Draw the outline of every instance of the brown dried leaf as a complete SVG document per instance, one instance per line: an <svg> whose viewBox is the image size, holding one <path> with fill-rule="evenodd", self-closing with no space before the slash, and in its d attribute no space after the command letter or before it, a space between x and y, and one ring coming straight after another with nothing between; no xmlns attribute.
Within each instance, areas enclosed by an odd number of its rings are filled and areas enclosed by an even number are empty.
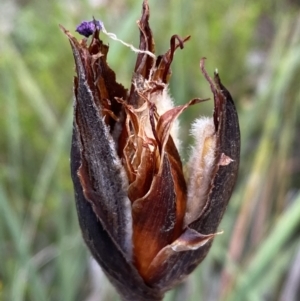
<svg viewBox="0 0 300 301"><path fill-rule="evenodd" d="M177 35L173 35L170 40L170 49L163 55L158 57L156 63L156 67L151 80L166 83L168 83L170 78L171 72L171 66L176 49L177 49L179 46L182 50L184 46L184 43L190 39L190 36L185 37L187 38L182 39ZM178 42L178 44L176 44L176 39Z"/></svg>
<svg viewBox="0 0 300 301"><path fill-rule="evenodd" d="M133 237L135 260L135 264L141 275L144 276L147 269L153 259L162 248L171 243L174 233L174 228L176 220L176 197L169 160L167 155L165 154L161 168L158 174L154 176L150 191L142 198L134 202L132 207L133 219Z"/></svg>
<svg viewBox="0 0 300 301"><path fill-rule="evenodd" d="M182 112L190 106L204 101L208 99L201 99L195 98L197 99L193 99L186 104L181 106L178 106L166 112L161 116L159 117L156 128L157 136L159 140L161 146L160 153L163 154L170 135L170 131L173 124L176 119Z"/></svg>
<svg viewBox="0 0 300 301"><path fill-rule="evenodd" d="M135 65L133 78L128 101L128 104L132 105L135 107L139 107L139 103L140 97L136 90L135 83L141 79L149 79L150 72L155 62L154 58L144 53L139 53L137 57L136 65ZM140 31L140 42L139 49L145 51L149 51L153 53L155 52L154 41L151 30L149 24L149 17L150 15L148 1L143 1L142 16L140 20L139 19L138 24Z"/></svg>
<svg viewBox="0 0 300 301"><path fill-rule="evenodd" d="M131 201L134 202L134 201L139 199L146 195L146 194L149 190L152 183L155 172L155 158L154 160L155 153L152 152L147 145L144 145L142 151L141 156L142 160L136 172L136 176L135 181L132 182L129 186L128 191L128 195Z"/></svg>

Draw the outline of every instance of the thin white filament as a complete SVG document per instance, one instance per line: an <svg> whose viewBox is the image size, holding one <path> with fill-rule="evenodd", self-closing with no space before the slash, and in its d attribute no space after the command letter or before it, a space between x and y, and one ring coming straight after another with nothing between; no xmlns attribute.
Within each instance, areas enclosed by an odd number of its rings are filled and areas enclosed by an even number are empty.
<svg viewBox="0 0 300 301"><path fill-rule="evenodd" d="M120 39L116 36L116 34L108 32L107 31L105 28L103 22L101 25L102 29L101 27L102 32L112 39L121 43L127 47L129 47L133 52L138 53L144 53L150 56L155 59L156 59L156 56L151 52L146 50L142 50L138 49L131 44L129 44Z"/></svg>

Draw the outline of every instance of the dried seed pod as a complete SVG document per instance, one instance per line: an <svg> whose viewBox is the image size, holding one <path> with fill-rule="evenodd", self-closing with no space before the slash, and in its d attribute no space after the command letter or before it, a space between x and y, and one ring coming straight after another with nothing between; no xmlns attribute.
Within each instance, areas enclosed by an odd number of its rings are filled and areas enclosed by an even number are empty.
<svg viewBox="0 0 300 301"><path fill-rule="evenodd" d="M201 102L205 99L194 99L184 105L175 107L168 93L168 83L171 73L170 68L176 48L182 48L189 37L182 39L175 35L170 39L170 48L165 54L154 58L154 42L149 24L149 6L145 0L141 19L138 23L140 31L140 47L129 92L117 82L115 74L107 64L108 48L99 37L103 24L96 21L88 22L77 28L84 36L93 35L90 43L85 39L79 41L63 28L70 41L75 61L77 75L74 80L74 120L71 156L71 172L74 185L77 212L84 239L91 252L124 300L162 300L164 293L185 278L205 257L210 247L232 192L238 172L240 141L238 118L231 96L222 84L216 72L213 80L206 74L203 58L200 63L202 72L210 85L214 98L214 117L201 119L195 122L192 133L196 141L189 164L189 177L185 179L178 149L178 133L177 117L190 106Z"/></svg>

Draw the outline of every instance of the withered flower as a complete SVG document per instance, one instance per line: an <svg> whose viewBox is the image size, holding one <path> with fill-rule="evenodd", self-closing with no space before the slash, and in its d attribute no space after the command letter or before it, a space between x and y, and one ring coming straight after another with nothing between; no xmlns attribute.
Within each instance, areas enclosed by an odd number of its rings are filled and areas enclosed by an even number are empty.
<svg viewBox="0 0 300 301"><path fill-rule="evenodd" d="M178 151L179 146L177 117L188 107L203 100L194 99L182 106L174 106L168 92L168 83L171 73L170 68L176 48L182 48L189 37L182 39L176 35L171 38L169 51L155 58L154 53L154 43L149 24L149 12L148 1L144 0L141 18L138 23L140 31L140 47L129 92L117 82L115 74L107 64L108 47L99 38L101 24L95 22L92 30L89 23L76 30L88 36L94 31L90 42L86 39L79 41L66 30L74 55L77 75L74 80L74 121L71 156L71 169L75 192L77 211L84 239L91 252L121 296L123 300L162 300L164 293L183 280L206 257L235 184L239 165L240 136L237 114L230 94L222 84L216 72L213 81L205 71L203 58L200 64L201 70L209 84L214 98L213 118L203 118L196 121L192 128L192 133L196 141L188 165L188 176L184 176L182 164Z"/></svg>

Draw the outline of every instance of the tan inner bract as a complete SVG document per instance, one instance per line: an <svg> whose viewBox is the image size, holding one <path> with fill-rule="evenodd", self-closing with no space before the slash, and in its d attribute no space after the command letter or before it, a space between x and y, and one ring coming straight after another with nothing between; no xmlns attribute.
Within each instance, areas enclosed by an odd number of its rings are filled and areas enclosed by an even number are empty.
<svg viewBox="0 0 300 301"><path fill-rule="evenodd" d="M126 142L124 143L122 160L129 179L128 197L132 203L133 227L134 261L141 275L144 276L150 264L159 251L178 237L181 233L186 200L186 192L181 163L177 150L170 133L177 117L183 109L173 108L173 103L167 93L167 87L166 89L153 93L145 91L140 92L139 104L138 108L134 108L126 103L122 102L125 112L125 124L122 135L127 136Z"/></svg>
<svg viewBox="0 0 300 301"><path fill-rule="evenodd" d="M150 188L151 183L151 179L156 172L157 174L159 163L159 155L157 151L157 143L153 136L152 128L149 129L149 109L147 105L137 110L130 106L125 106L126 114L126 129L128 136L127 142L123 150L124 164L128 176L129 182L128 196L133 203L135 200L144 196Z"/></svg>

